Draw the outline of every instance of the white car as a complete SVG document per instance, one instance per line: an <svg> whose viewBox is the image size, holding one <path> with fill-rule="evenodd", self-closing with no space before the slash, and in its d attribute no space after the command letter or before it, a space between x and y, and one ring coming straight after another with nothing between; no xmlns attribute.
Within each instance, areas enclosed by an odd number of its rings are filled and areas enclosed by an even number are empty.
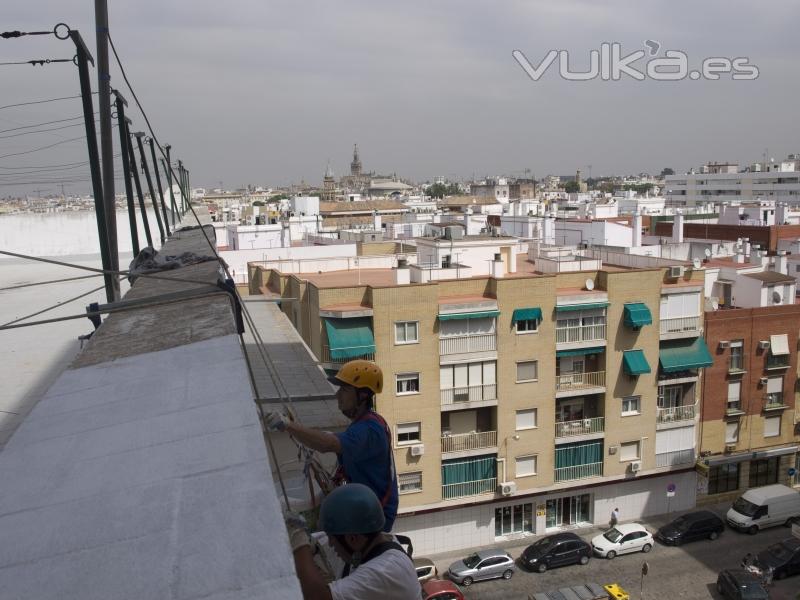
<svg viewBox="0 0 800 600"><path fill-rule="evenodd" d="M612 559L619 554L631 553L640 551L647 553L652 549L654 542L653 536L640 524L632 523L619 525L592 539L593 552L598 556Z"/></svg>

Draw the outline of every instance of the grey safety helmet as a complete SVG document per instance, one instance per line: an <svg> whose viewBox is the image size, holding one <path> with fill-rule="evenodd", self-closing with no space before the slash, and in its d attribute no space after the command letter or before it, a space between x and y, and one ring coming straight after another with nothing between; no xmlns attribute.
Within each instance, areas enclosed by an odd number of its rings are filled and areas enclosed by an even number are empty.
<svg viewBox="0 0 800 600"><path fill-rule="evenodd" d="M361 534L366 535L382 531L385 523L385 517L379 500L374 492L365 485L357 483L350 483L334 489L322 502L319 519L320 528L329 535Z"/></svg>

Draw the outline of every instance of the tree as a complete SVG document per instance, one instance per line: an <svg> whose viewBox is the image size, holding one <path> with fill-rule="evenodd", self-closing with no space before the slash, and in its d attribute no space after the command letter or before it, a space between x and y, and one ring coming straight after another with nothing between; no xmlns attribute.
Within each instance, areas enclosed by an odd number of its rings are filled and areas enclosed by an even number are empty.
<svg viewBox="0 0 800 600"><path fill-rule="evenodd" d="M255 200L252 204L253 206L257 206L262 207L260 206L265 206L265 202L261 200Z"/></svg>
<svg viewBox="0 0 800 600"><path fill-rule="evenodd" d="M668 167L663 169L662 170L660 175L662 178L668 175L674 175L675 173L673 169Z"/></svg>
<svg viewBox="0 0 800 600"><path fill-rule="evenodd" d="M432 198L443 198L447 196L457 195L461 193L460 187L456 184L450 184L436 183L428 187L427 194Z"/></svg>
<svg viewBox="0 0 800 600"><path fill-rule="evenodd" d="M565 184L564 188L567 193L576 193L580 191L580 186L578 182L576 181L570 181Z"/></svg>

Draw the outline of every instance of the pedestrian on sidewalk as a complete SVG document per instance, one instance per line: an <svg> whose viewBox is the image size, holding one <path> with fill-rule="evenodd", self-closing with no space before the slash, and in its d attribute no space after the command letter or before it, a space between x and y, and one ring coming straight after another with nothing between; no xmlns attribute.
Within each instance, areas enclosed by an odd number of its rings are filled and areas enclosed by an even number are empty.
<svg viewBox="0 0 800 600"><path fill-rule="evenodd" d="M615 527L618 523L619 521L619 517L620 513L618 508L614 508L611 513L611 516L609 524L611 528Z"/></svg>

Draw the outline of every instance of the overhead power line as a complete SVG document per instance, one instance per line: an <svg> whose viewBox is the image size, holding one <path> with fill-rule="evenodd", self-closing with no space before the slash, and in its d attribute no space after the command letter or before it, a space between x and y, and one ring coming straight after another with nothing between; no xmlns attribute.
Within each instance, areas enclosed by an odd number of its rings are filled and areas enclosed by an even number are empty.
<svg viewBox="0 0 800 600"><path fill-rule="evenodd" d="M82 96L78 95L76 96L62 97L43 100L25 102L13 104L8 105L0 106L0 110L16 107L32 105L52 102L73 99L78 99ZM95 92L90 92L93 94L97 94L96 90Z"/></svg>
<svg viewBox="0 0 800 600"><path fill-rule="evenodd" d="M83 115L74 117L44 122L28 125L20 126L13 128L2 130L0 130L0 134L26 129L44 126L53 124L79 120L83 120Z"/></svg>

